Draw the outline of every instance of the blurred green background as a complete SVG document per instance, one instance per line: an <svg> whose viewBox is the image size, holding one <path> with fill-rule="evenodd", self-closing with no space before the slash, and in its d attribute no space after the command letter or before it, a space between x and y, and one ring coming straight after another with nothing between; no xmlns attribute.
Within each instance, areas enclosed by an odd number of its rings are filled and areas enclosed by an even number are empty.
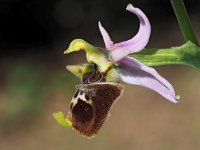
<svg viewBox="0 0 200 150"><path fill-rule="evenodd" d="M52 117L52 112L62 111L67 113L69 104L74 91L74 86L80 82L79 80L65 69L65 65L80 63L85 61L83 52L71 54L65 56L63 52L74 38L82 38L91 43L100 47L104 47L103 41L99 32L97 24L99 19L109 32L114 41L121 41L129 38L137 32L139 23L137 17L125 11L126 5L131 2L135 6L141 8L147 15L152 25L152 35L147 48L177 46L184 43L179 27L169 1L153 0L155 1L139 0L130 1L126 0L111 1L101 0L90 0L86 1L76 0L1 0L0 3L0 118L0 150L41 150L45 149L52 150L86 150L90 149L101 150L112 150L117 149L130 150L134 149L143 150L200 150L200 72L188 66L183 66L173 65L156 67L159 73L169 80L173 85L177 93L183 98L180 104L172 104L156 93L142 87L126 85L124 94L111 111L111 115L95 138L89 140L80 136L72 130L60 126ZM196 34L199 40L200 34L200 0L185 0L186 5Z"/></svg>

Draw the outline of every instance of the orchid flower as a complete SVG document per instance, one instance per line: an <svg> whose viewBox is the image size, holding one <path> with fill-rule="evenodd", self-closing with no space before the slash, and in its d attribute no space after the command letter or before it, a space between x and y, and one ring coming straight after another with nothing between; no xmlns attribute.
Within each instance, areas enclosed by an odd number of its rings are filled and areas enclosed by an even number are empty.
<svg viewBox="0 0 200 150"><path fill-rule="evenodd" d="M146 16L140 9L133 7L133 5L129 4L126 9L130 12L135 14L139 18L140 24L139 30L137 34L132 38L129 40L118 43L113 43L109 35L99 21L99 28L102 35L107 51L109 49L112 60L116 63L119 76L121 80L127 83L142 86L150 89L153 90L172 102L177 103L180 97L175 95L174 89L170 83L164 78L158 74L156 70L150 67L146 66L137 60L128 56L129 54L141 51L146 45L148 43L151 31L151 27L148 19Z"/></svg>
<svg viewBox="0 0 200 150"><path fill-rule="evenodd" d="M89 137L93 137L99 130L106 118L109 110L112 104L121 94L124 87L117 83L121 80L127 83L142 86L148 88L158 93L170 101L176 103L179 101L180 97L175 95L174 89L170 83L156 72L156 70L129 56L128 55L142 50L148 43L151 31L151 27L149 21L144 13L140 9L136 8L130 4L126 7L128 11L137 15L140 21L140 25L138 33L132 39L118 43L113 43L109 35L99 21L99 28L103 38L107 50L100 49L92 45L81 39L76 39L71 42L68 48L64 53L65 54L81 50L86 50L86 58L88 63L76 65L68 65L67 68L70 71L76 76L81 79L81 84L76 87L76 91L71 101L70 110L67 117L61 112L54 113L53 115L58 123L66 127L71 127L76 130L82 135ZM182 51L182 49L178 47L178 52ZM90 121L86 120L90 117ZM199 49L195 49L195 51ZM110 101L108 106L108 102Z"/></svg>

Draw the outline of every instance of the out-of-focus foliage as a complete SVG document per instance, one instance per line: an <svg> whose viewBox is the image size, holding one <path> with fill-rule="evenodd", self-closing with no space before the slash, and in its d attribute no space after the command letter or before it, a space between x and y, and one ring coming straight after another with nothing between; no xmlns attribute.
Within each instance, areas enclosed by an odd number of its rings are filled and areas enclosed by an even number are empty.
<svg viewBox="0 0 200 150"><path fill-rule="evenodd" d="M34 66L23 63L21 64L15 65L11 68L7 74L6 81L7 79L6 87L8 96L6 101L5 104L5 108L3 112L3 116L2 123L3 129L13 128L17 126L22 125L26 126L29 121L33 120L36 115L38 115L38 114L44 106L44 100L45 102L44 96L47 95L43 92L45 92L43 84L43 75L41 71L40 71Z"/></svg>
<svg viewBox="0 0 200 150"><path fill-rule="evenodd" d="M4 132L11 131L14 129L22 127L25 128L31 125L35 119L39 116L41 112L45 110L48 100L52 94L50 92L59 91L65 93L70 93L74 91L74 87L78 81L76 78L72 77L73 75L65 70L61 71L52 72L50 74L40 68L37 68L36 66L29 63L18 63L11 66L6 74L6 84L5 88L6 88L7 99L4 99L4 106L2 111L1 109L0 128L0 134ZM1 106L1 101L0 104Z"/></svg>

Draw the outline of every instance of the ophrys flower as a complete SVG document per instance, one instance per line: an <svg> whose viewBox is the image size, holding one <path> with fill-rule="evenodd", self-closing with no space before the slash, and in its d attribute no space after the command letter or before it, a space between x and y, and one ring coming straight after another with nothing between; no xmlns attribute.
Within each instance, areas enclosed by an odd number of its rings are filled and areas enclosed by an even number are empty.
<svg viewBox="0 0 200 150"><path fill-rule="evenodd" d="M86 58L89 64L74 65L70 65L66 68L76 76L81 79L81 84L76 87L76 91L71 101L69 113L67 119L62 112L55 113L54 118L62 125L67 127L71 127L76 130L81 134L85 136L90 137L96 135L99 130L104 122L108 114L113 102L120 97L123 91L123 86L117 83L121 80L127 83L141 86L146 87L158 93L170 101L176 103L178 102L178 98L175 94L174 89L170 83L164 78L157 73L156 70L143 64L137 60L128 56L129 54L141 51L146 45L148 43L151 31L151 27L149 21L144 13L139 9L135 8L130 4L127 6L127 10L137 15L140 21L140 27L138 33L134 37L129 40L122 42L114 44L106 30L102 26L99 21L99 28L104 40L106 46L106 50L100 49L88 43L81 39L76 39L71 42L69 48L63 53L67 54L75 51L84 50L86 51Z"/></svg>

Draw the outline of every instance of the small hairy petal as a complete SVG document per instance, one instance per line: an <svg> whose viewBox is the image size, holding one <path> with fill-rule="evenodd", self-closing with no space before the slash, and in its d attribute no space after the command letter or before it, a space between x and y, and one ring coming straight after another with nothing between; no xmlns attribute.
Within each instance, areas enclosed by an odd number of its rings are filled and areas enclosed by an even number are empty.
<svg viewBox="0 0 200 150"><path fill-rule="evenodd" d="M113 46L113 43L109 35L105 29L101 24L99 20L99 23L98 23L100 31L102 36L107 50L111 50Z"/></svg>
<svg viewBox="0 0 200 150"><path fill-rule="evenodd" d="M145 65L130 57L126 57L122 59L121 59L119 63L118 69L119 75L122 81L123 81L130 84L138 85L149 88L149 89L153 90L161 95L167 99L172 102L177 103L178 101L175 94L174 89L170 83L156 72L153 68L146 66Z"/></svg>
<svg viewBox="0 0 200 150"><path fill-rule="evenodd" d="M123 58L124 57L131 53L137 52L143 49L146 45L148 43L151 32L151 26L149 21L145 14L139 9L134 7L132 6L134 5L129 4L126 9L130 12L134 13L139 18L140 24L139 30L137 34L132 38L126 41L114 44L115 45L111 48L112 52L111 54L114 61L116 62Z"/></svg>

